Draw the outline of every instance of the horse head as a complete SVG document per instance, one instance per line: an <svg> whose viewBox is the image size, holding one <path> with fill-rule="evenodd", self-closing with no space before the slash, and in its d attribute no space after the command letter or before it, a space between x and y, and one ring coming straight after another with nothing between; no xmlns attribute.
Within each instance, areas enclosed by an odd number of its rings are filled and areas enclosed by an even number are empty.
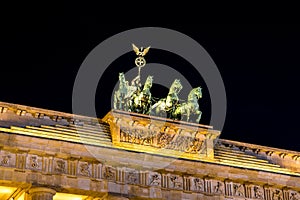
<svg viewBox="0 0 300 200"><path fill-rule="evenodd" d="M179 79L175 79L170 88L169 93L177 93L178 94L181 90L183 87Z"/></svg>
<svg viewBox="0 0 300 200"><path fill-rule="evenodd" d="M190 92L188 96L188 101L196 101L198 99L202 98L202 88L200 87L196 87L198 88L193 88Z"/></svg>
<svg viewBox="0 0 300 200"><path fill-rule="evenodd" d="M151 88L152 87L153 77L154 76L148 76L145 82L144 87L145 88Z"/></svg>
<svg viewBox="0 0 300 200"><path fill-rule="evenodd" d="M200 87L198 87L194 89L194 93L197 97L198 99L201 98L202 98L202 88Z"/></svg>
<svg viewBox="0 0 300 200"><path fill-rule="evenodd" d="M123 72L122 72L120 73L119 74L119 79L120 83L124 83L126 80L125 81L125 76Z"/></svg>

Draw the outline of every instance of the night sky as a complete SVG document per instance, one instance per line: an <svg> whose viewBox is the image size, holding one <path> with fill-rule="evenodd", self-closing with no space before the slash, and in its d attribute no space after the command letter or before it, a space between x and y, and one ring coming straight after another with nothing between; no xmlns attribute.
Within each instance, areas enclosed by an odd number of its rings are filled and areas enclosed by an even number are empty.
<svg viewBox="0 0 300 200"><path fill-rule="evenodd" d="M300 104L299 86L300 62L299 57L300 37L300 30L298 25L206 25L201 24L187 25L171 25L155 24L133 25L105 25L95 17L76 17L78 18L52 16L41 20L6 21L3 25L0 41L1 65L0 92L0 101L25 105L72 113L72 91L75 78L81 64L90 51L105 39L120 32L133 28L148 26L155 26L173 29L188 35L204 47L216 64L224 81L227 97L227 115L221 138L262 145L300 151L299 141L300 137L299 124ZM191 81L192 86L202 85L203 89L203 99L199 100L203 113L201 123L208 124L210 117L210 102L209 95L201 75L187 72L191 67L189 63L178 55L157 49L152 49L147 56L148 63L162 63L181 71L184 76ZM100 80L95 98L97 113L101 119L110 109L111 87L118 81L118 72L128 70L132 67L135 56L133 52L118 57L109 67L106 72L108 79ZM164 97L168 90L159 86L153 86L153 95L157 97ZM130 46L131 41L127 41Z"/></svg>

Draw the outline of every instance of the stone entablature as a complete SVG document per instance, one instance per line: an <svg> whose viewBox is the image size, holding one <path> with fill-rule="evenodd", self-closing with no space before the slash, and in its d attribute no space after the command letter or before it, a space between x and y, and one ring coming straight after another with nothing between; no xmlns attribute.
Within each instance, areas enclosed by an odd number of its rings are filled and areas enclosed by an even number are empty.
<svg viewBox="0 0 300 200"><path fill-rule="evenodd" d="M138 166L139 158L136 156L136 163L121 163L119 159L122 157L126 157L130 158L134 157L134 152L111 151L107 149L99 149L100 152L106 153L111 152L112 156L116 156L110 160L98 160L92 157L86 157L87 152L83 149L82 156L62 153L57 152L52 154L32 148L31 149L3 146L0 152L0 179L7 182L18 183L29 183L36 186L46 186L61 192L70 192L84 194L93 194L93 196L102 195L109 193L119 194L128 197L142 196L146 198L181 199L185 198L190 199L200 198L205 196L212 199L216 198L239 199L258 199L271 200L280 199L284 200L299 199L300 179L277 174L259 172L240 169L235 171L229 167L207 164L195 163L191 161L176 160L171 164L161 169L149 166ZM153 162L159 162L159 158L153 155ZM268 176L273 178L266 183ZM177 195L171 196L174 191ZM259 177L264 176L264 181ZM58 144L65 145L57 141ZM40 139L35 138L35 140L44 140ZM202 172L198 171L200 168Z"/></svg>
<svg viewBox="0 0 300 200"><path fill-rule="evenodd" d="M50 125L43 125L45 119L40 118L38 126L0 127L0 184L9 185L25 185L29 193L29 188L50 188L50 190L43 190L45 196L50 199L54 192L51 191L79 194L91 196L87 199L103 199L112 197L116 199L139 199L143 198L162 199L230 199L250 200L254 199L273 200L300 200L300 193L299 153L295 152L232 141L217 139L220 133L209 126L199 125L136 114L119 111L113 111L102 120L80 117L80 119L67 120L67 124L61 125L57 120L49 119L58 124ZM16 106L25 112L19 112L15 107L4 109L6 107L0 104L0 118L7 120L15 115L19 118L27 117L23 124L34 115L21 106ZM225 160L231 156L233 160L248 159L247 163L242 160L233 164ZM217 148L229 153L216 157L215 153L223 153ZM237 151L242 157L234 157L236 152L229 152L232 150ZM58 119L64 120L65 116L58 116ZM271 163L259 164L267 160ZM254 154L255 158L247 156ZM281 166L274 167L276 163ZM101 121L101 126L96 124Z"/></svg>
<svg viewBox="0 0 300 200"><path fill-rule="evenodd" d="M2 102L0 102L0 115L9 115L8 120L14 120L14 118L19 121L23 117L26 122L30 124L37 120L37 125L48 124L50 120L54 124L73 125L79 128L86 124L95 125L103 123L101 119L97 119L89 117L76 115L55 111L14 104ZM225 146L232 149L238 149L244 152L250 152L260 157L271 160L282 167L290 169L296 172L300 172L300 152L291 151L275 148L262 146L253 144L248 144L240 142L223 140L218 140L221 146L227 145ZM193 150L199 150L204 154L197 154L196 158L199 157L205 158L203 149L199 148L190 148L190 152L198 152ZM208 126L200 125L204 130L203 134L206 130L213 131L212 127ZM208 157L213 157L213 150L207 153ZM199 137L198 144L206 144L201 142L204 137ZM114 137L113 143L117 142L119 138ZM145 144L150 137L148 137L143 139ZM190 158L194 158L195 154L189 154ZM168 121L172 122L172 120L162 119L162 121ZM114 131L113 126L111 126L112 134ZM132 142L130 146L136 146ZM180 126L186 122L181 122ZM126 142L122 144L126 146ZM18 117L13 117L13 115L18 116ZM129 138L127 133L127 139ZM126 140L126 137L122 138ZM193 147L198 146L194 145Z"/></svg>

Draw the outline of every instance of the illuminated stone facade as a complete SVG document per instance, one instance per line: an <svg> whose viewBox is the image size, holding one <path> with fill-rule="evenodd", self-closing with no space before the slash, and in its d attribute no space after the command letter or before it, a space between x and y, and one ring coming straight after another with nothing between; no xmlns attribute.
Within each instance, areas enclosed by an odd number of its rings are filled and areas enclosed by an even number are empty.
<svg viewBox="0 0 300 200"><path fill-rule="evenodd" d="M0 103L0 199L28 200L47 199L63 200L74 199L84 199L88 200L97 199L186 199L196 200L225 199L250 200L254 199L271 200L300 200L300 153L291 151L232 141L218 139L220 132L215 130L211 127L207 126L118 111L111 111L102 119L98 119L6 103Z"/></svg>

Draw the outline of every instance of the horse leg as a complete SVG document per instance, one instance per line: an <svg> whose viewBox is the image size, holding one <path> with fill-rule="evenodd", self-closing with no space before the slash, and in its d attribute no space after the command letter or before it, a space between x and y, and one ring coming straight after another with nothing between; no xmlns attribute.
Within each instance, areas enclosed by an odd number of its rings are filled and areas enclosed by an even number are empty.
<svg viewBox="0 0 300 200"><path fill-rule="evenodd" d="M130 112L132 111L132 100L130 99L128 99L127 104L127 109L128 107L127 111Z"/></svg>
<svg viewBox="0 0 300 200"><path fill-rule="evenodd" d="M203 112L199 111L196 113L199 114L197 119L196 120L196 121L198 124L201 118L202 113Z"/></svg>
<svg viewBox="0 0 300 200"><path fill-rule="evenodd" d="M114 100L113 105L114 109L117 109L117 103L116 92L114 95Z"/></svg>
<svg viewBox="0 0 300 200"><path fill-rule="evenodd" d="M160 114L160 110L161 102L158 102L154 104L151 108L152 109L150 110L155 109L155 113L153 113L157 116L161 115Z"/></svg>
<svg viewBox="0 0 300 200"><path fill-rule="evenodd" d="M125 110L124 107L124 96L122 95L120 95L119 106L120 111L121 110Z"/></svg>
<svg viewBox="0 0 300 200"><path fill-rule="evenodd" d="M189 122L190 116L190 109L187 109L186 114L187 112L187 122Z"/></svg>
<svg viewBox="0 0 300 200"><path fill-rule="evenodd" d="M151 102L147 101L144 106L143 113L144 114L149 114L150 106L149 107L150 103Z"/></svg>
<svg viewBox="0 0 300 200"><path fill-rule="evenodd" d="M183 120L181 119L183 116L183 112L181 108L179 106L176 110L175 108L174 115L174 119L179 120Z"/></svg>
<svg viewBox="0 0 300 200"><path fill-rule="evenodd" d="M124 101L123 110L128 111L128 99L126 98L124 98Z"/></svg>

